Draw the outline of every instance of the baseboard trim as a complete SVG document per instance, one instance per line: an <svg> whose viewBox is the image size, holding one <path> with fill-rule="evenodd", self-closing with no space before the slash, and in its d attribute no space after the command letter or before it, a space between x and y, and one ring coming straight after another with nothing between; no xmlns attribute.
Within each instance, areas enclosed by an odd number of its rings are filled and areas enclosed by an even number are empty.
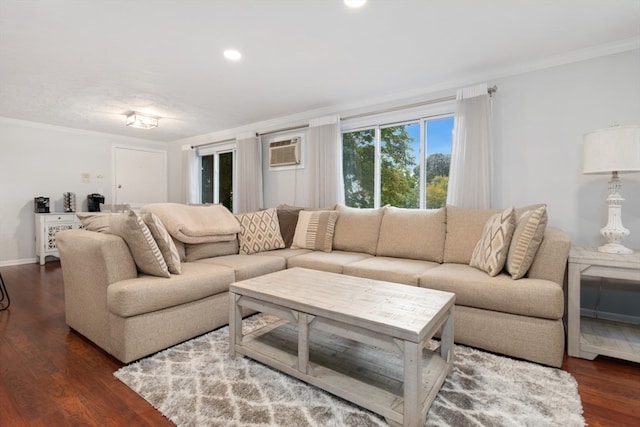
<svg viewBox="0 0 640 427"><path fill-rule="evenodd" d="M25 259L9 260L4 261L0 261L0 267L12 266L17 265L30 264L39 262L39 258L29 258Z"/></svg>

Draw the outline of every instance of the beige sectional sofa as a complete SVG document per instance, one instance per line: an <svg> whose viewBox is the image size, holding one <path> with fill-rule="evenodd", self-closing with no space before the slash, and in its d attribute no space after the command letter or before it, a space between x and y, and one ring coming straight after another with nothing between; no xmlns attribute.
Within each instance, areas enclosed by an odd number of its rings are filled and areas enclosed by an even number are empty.
<svg viewBox="0 0 640 427"><path fill-rule="evenodd" d="M491 266L472 267L481 252L475 253L487 234L488 223L497 218L504 210L471 210L450 206L436 210L415 210L386 207L378 209L353 209L338 205L333 213L284 207L237 217L242 221L261 221L266 227L266 239L256 239L254 227L243 226L236 239L222 242L186 243L172 239L180 259L180 274L158 277L142 274L131 251L132 246L126 236L110 234L108 227L97 227L85 218L85 230L67 230L56 235L64 278L66 319L69 326L124 363L130 362L228 323L228 288L230 283L287 268L301 267L448 291L456 293L455 342L556 367L561 366L564 349L564 277L570 241L566 233L554 227L546 227L546 212L535 231L522 226L533 214L541 211L539 205L515 210L509 217L515 234L500 251L511 251L505 265L510 267L523 256L514 253L516 238L534 242L516 274L503 269L487 273ZM300 216L300 221L284 223L282 218ZM153 204L141 210L160 213ZM321 216L329 223L310 225Z"/></svg>

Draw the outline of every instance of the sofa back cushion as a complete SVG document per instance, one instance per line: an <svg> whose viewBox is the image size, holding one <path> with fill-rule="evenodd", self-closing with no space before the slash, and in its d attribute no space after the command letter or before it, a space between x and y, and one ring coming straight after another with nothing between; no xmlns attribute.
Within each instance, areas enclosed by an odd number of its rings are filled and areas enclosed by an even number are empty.
<svg viewBox="0 0 640 427"><path fill-rule="evenodd" d="M376 255L430 261L441 263L443 261L446 230L446 209L408 209L392 207L385 207L380 229Z"/></svg>
<svg viewBox="0 0 640 427"><path fill-rule="evenodd" d="M484 227L486 223L492 215L501 211L497 209L470 209L447 205L446 210L446 236L444 248L444 263L454 263L469 264L476 245L482 236Z"/></svg>
<svg viewBox="0 0 640 427"><path fill-rule="evenodd" d="M347 207L343 205L337 205L336 210L338 213L333 241L333 249L345 251L365 253L375 255L376 251L381 223L384 211L383 208L371 209L364 209Z"/></svg>
<svg viewBox="0 0 640 427"><path fill-rule="evenodd" d="M184 243L185 255L185 260L189 262L207 258L221 256L239 254L239 242L237 238L231 241L193 244Z"/></svg>

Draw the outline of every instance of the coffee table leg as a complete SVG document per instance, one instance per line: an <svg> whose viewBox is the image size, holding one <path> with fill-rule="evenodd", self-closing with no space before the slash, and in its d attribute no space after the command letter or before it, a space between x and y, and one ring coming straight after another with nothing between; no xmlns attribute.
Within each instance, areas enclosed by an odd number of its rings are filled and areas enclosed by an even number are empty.
<svg viewBox="0 0 640 427"><path fill-rule="evenodd" d="M236 344L242 341L242 324L241 307L237 303L240 297L239 295L230 292L229 295L229 344L229 353L231 358L234 358L236 354L235 348Z"/></svg>
<svg viewBox="0 0 640 427"><path fill-rule="evenodd" d="M305 313L300 313L299 311L298 316L298 370L303 373L308 374L309 346L309 330L308 325L309 321L308 318L309 316Z"/></svg>
<svg viewBox="0 0 640 427"><path fill-rule="evenodd" d="M445 362L449 362L453 357L453 338L454 334L453 329L453 312L454 308L453 305L448 314L447 320L445 322L442 329L441 336L441 341L440 354L442 358Z"/></svg>
<svg viewBox="0 0 640 427"><path fill-rule="evenodd" d="M420 344L408 341L404 341L404 405L403 426L414 426L421 425L424 420L420 420L421 416L421 401L420 396L422 373L422 348Z"/></svg>

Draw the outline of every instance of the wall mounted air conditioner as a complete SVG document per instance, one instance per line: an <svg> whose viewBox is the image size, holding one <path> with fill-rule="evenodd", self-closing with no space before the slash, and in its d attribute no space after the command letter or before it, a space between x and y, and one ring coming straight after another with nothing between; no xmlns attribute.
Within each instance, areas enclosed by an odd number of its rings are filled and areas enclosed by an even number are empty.
<svg viewBox="0 0 640 427"><path fill-rule="evenodd" d="M274 141L269 144L269 167L275 167L292 165L296 165L300 164L300 153L301 137L292 137L292 138L279 141Z"/></svg>

